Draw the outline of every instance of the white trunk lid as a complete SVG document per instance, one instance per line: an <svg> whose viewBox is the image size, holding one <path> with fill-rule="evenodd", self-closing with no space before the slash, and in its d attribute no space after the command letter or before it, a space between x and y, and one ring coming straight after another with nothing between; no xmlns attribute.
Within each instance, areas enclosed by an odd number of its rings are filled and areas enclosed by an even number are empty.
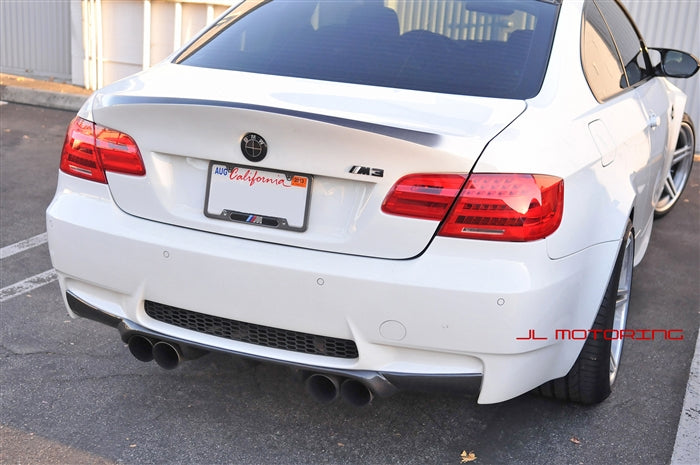
<svg viewBox="0 0 700 465"><path fill-rule="evenodd" d="M325 251L393 259L408 258L421 253L431 241L439 223L383 214L380 206L390 188L402 176L413 173L469 173L485 145L527 107L524 101L449 95L216 70L166 64L109 86L95 95L91 116L96 123L127 133L137 142L146 166L145 178L108 173L109 185L116 204L127 213L150 220L230 236ZM254 219L244 222L231 221L226 211L219 219L215 213L230 203L230 211L290 219L296 226L305 212L302 228L267 227ZM308 179L308 194L284 194L265 180L280 172ZM244 158L240 140L250 132L264 137L268 149L265 158L256 162ZM237 167L236 176L251 186L226 187L224 182L213 184L208 217L205 213L210 173L223 166L227 168L226 177ZM220 162L220 166L210 166L212 161ZM265 208L271 211L246 211Z"/></svg>

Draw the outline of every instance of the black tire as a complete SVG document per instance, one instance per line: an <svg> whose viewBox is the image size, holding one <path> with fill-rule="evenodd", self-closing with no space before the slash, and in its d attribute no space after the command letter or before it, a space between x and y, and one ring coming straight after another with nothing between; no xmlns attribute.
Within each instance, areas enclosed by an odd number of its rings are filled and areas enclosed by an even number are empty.
<svg viewBox="0 0 700 465"><path fill-rule="evenodd" d="M634 237L631 223L629 219L612 274L606 289L600 308L588 337L576 361L566 376L548 382L534 390L539 394L561 400L589 404L595 404L601 402L609 396L618 372L624 338L604 338L602 331L613 329L621 330L625 328L629 303L634 257ZM601 330L597 334L594 330Z"/></svg>
<svg viewBox="0 0 700 465"><path fill-rule="evenodd" d="M674 159L672 162L668 172L664 175L664 188L655 206L654 217L658 218L662 217L669 213L677 203L681 196L686 186L689 179L693 164L696 140L694 126L689 116L685 114L682 121L678 138L673 155Z"/></svg>

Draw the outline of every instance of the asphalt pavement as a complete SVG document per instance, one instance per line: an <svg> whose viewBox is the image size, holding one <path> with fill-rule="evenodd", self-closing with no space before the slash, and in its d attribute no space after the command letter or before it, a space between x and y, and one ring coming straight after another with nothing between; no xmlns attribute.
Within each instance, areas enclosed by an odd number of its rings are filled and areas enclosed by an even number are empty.
<svg viewBox="0 0 700 465"><path fill-rule="evenodd" d="M635 271L629 328L682 329L683 340L627 341L619 378L612 396L597 407L566 404L528 394L497 405L477 405L473 397L456 394L401 393L358 410L342 403L321 406L306 395L301 384L283 367L251 363L219 354L211 354L170 371L134 360L114 329L86 320L68 318L52 269L45 239L44 211L53 196L63 133L74 112L48 108L52 101L28 88L21 101L39 106L0 102L0 464L137 464L146 463L201 464L334 464L347 463L456 464L472 462L478 464L609 464L651 464L700 462L698 441L699 391L697 346L700 317L700 170L696 165L687 190L676 209L655 224L647 256ZM16 86L0 75L0 100L10 100Z"/></svg>

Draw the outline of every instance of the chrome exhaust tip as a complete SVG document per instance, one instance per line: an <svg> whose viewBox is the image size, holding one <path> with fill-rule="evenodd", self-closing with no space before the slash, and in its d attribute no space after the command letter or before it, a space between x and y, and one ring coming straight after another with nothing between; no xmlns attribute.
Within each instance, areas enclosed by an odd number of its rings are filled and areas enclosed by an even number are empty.
<svg viewBox="0 0 700 465"><path fill-rule="evenodd" d="M160 367L169 370L176 368L183 359L182 353L179 347L168 342L160 341L154 345L152 350L153 358Z"/></svg>
<svg viewBox="0 0 700 465"><path fill-rule="evenodd" d="M347 379L342 384L340 388L340 395L345 402L356 407L362 407L370 404L373 398L373 393L368 387L361 382L353 379Z"/></svg>
<svg viewBox="0 0 700 465"><path fill-rule="evenodd" d="M150 339L143 336L138 335L134 335L129 338L128 343L128 347L131 354L138 360L144 362L149 362L154 359L153 352L153 344Z"/></svg>
<svg viewBox="0 0 700 465"><path fill-rule="evenodd" d="M329 403L335 400L339 395L340 382L337 377L323 374L313 374L306 379L305 386L308 393L316 400L322 403Z"/></svg>

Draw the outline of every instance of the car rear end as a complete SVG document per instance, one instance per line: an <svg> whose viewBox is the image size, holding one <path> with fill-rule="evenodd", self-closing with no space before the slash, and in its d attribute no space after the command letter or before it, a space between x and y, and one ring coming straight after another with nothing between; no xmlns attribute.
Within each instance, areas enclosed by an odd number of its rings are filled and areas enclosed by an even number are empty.
<svg viewBox="0 0 700 465"><path fill-rule="evenodd" d="M614 255L615 243L552 261L548 256L546 238L557 230L564 208L565 180L547 173L480 173L474 168L488 143L522 114L542 83L558 7L544 2L506 2L497 7L474 1L472 14L485 19L510 18L479 38L477 25L463 20L459 30L449 31L448 23L416 26L432 12L410 12L407 4L393 10L381 4L248 1L230 11L170 61L96 92L69 127L63 151L57 193L46 214L51 255L69 311L118 327L125 342L148 360L152 345L167 344L180 358L212 349L286 365L333 380L346 379L374 396L431 384L460 386L478 391L483 404L505 400L566 372L576 358L578 346L562 351L558 340L532 340L532 328L550 336L559 328L583 324L606 279L588 272ZM478 73L454 57L459 55L501 57ZM435 5L432 15L459 18ZM496 80L491 73L500 66L509 72ZM472 72L468 87L458 78Z"/></svg>

